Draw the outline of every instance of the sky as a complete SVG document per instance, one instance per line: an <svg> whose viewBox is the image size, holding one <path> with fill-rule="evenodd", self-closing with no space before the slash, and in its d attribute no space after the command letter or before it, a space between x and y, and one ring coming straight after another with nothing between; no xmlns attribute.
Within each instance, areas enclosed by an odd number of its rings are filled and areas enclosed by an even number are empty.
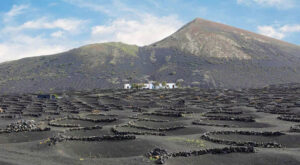
<svg viewBox="0 0 300 165"><path fill-rule="evenodd" d="M0 0L0 62L14 60L26 57L55 54L61 52L88 44L114 41L141 46L147 45L160 40L170 35L187 23L198 17L209 20L222 23L265 35L295 44L300 46L300 0Z"/></svg>

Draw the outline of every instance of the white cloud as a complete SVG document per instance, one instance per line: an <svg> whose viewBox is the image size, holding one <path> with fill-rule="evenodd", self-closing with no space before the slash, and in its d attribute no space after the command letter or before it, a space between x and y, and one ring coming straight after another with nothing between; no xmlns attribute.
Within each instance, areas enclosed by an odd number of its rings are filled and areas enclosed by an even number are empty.
<svg viewBox="0 0 300 165"><path fill-rule="evenodd" d="M80 29L84 28L85 21L77 19L70 19L62 18L50 21L46 18L36 20L28 21L18 26L8 23L6 25L3 29L0 29L0 38L5 39L0 42L0 62L14 60L26 57L54 54L60 52L65 51L71 48L75 47L76 42L64 37L65 33L72 35L78 34L81 32ZM36 31L34 30L46 29L57 30L52 33L45 31L40 35L37 36L30 32L25 30L30 30Z"/></svg>
<svg viewBox="0 0 300 165"><path fill-rule="evenodd" d="M284 38L291 33L300 32L300 25L285 25L280 27L268 26L258 26L258 31L260 34L275 38L279 39L283 39Z"/></svg>
<svg viewBox="0 0 300 165"><path fill-rule="evenodd" d="M31 21L26 22L18 28L19 30L28 29L61 29L67 31L75 32L85 21L77 19L59 19L52 21L47 20L46 18L42 18L37 20Z"/></svg>
<svg viewBox="0 0 300 165"><path fill-rule="evenodd" d="M38 10L33 10L33 8L28 5L14 5L11 9L2 15L3 22L3 27L0 27L0 62L15 60L26 57L54 54L60 52L73 48L81 44L76 40L72 40L71 38L83 33L89 21L75 18L59 18L53 19L51 15L39 15ZM32 20L28 20L28 18L32 18ZM15 20L16 17L19 20Z"/></svg>
<svg viewBox="0 0 300 165"><path fill-rule="evenodd" d="M258 28L258 32L263 35L264 35L274 38L281 39L285 37L285 34L279 31L273 27L271 26L259 26Z"/></svg>
<svg viewBox="0 0 300 165"><path fill-rule="evenodd" d="M158 17L151 15L147 14L142 16L137 19L117 19L113 21L108 25L101 25L92 27L92 38L93 42L98 42L117 41L126 43L131 44L139 45L140 46L147 45L162 39L175 32L179 27L184 24L175 16L170 16Z"/></svg>
<svg viewBox="0 0 300 165"><path fill-rule="evenodd" d="M66 33L72 36L73 35L79 34L81 29L85 27L84 24L86 21L71 18L69 19L65 18L61 18L50 21L46 18L36 20L28 21L18 26L15 25L15 23L7 23L3 29L0 29L0 38L2 38L2 42L0 39L0 62L19 59L21 58L28 57L36 56L53 54L64 51L75 47L76 42L64 37ZM44 31L39 35L35 34L36 30L40 30L41 29L57 30L53 32ZM31 31L26 31L30 29Z"/></svg>
<svg viewBox="0 0 300 165"><path fill-rule="evenodd" d="M12 6L11 10L4 14L4 21L7 22L9 21L14 17L23 13L24 13L25 10L29 8L29 5L13 5L13 8Z"/></svg>
<svg viewBox="0 0 300 165"><path fill-rule="evenodd" d="M256 4L261 6L264 7L275 7L279 9L287 9L292 8L296 6L296 1L294 0L237 0L238 5L239 4L252 5Z"/></svg>
<svg viewBox="0 0 300 165"><path fill-rule="evenodd" d="M52 54L60 52L67 50L68 47L57 44L56 43L49 40L41 37L42 36L32 37L27 35L19 34L21 35L11 36L12 37L9 41L2 43L0 43L0 62L8 61L13 60L19 59L25 57L37 56L44 55Z"/></svg>
<svg viewBox="0 0 300 165"><path fill-rule="evenodd" d="M50 20L47 18L42 18L40 19L28 21L18 26L11 24L7 24L1 31L1 33L5 33L16 34L22 32L26 30L44 30L51 29L61 31L63 31L59 33L65 32L69 32L67 33L74 35L82 32L81 30L86 27L85 26L85 25L88 21L72 18L62 18L54 20ZM57 32L56 34L52 34L57 36L59 35Z"/></svg>
<svg viewBox="0 0 300 165"><path fill-rule="evenodd" d="M13 17L20 14L24 12L24 10L28 8L30 6L26 5L13 5L12 9L5 14L6 16Z"/></svg>
<svg viewBox="0 0 300 165"><path fill-rule="evenodd" d="M88 8L94 11L96 11L101 12L106 14L111 15L114 11L108 9L108 7L102 4L100 4L88 1L89 0L64 0L64 1L79 7L84 8Z"/></svg>
<svg viewBox="0 0 300 165"><path fill-rule="evenodd" d="M298 25L286 25L280 28L280 32L281 31L285 33L287 33L300 32L300 24Z"/></svg>
<svg viewBox="0 0 300 165"><path fill-rule="evenodd" d="M91 11L93 11L105 14L107 16L114 18L120 18L120 17L124 18L129 16L131 18L135 18L140 16L146 14L145 11L153 9L149 6L145 7L140 6L136 7L134 7L127 5L127 3L121 0L62 0L64 1L80 8L85 8ZM156 4L157 3L152 0L148 0L152 2L152 4Z"/></svg>
<svg viewBox="0 0 300 165"><path fill-rule="evenodd" d="M58 38L63 37L64 33L63 31L58 31L51 33L52 38L53 37L57 37Z"/></svg>

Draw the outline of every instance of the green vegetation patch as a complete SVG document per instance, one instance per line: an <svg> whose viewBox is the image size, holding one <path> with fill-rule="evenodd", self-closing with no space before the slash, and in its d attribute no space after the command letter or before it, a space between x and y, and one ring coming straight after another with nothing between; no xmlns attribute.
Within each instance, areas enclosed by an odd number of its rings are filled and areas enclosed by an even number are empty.
<svg viewBox="0 0 300 165"><path fill-rule="evenodd" d="M129 55L133 56L137 56L138 50L138 46L134 45L130 45L124 44L120 42L108 42L110 43L105 43L102 45L109 46L119 49L123 52Z"/></svg>

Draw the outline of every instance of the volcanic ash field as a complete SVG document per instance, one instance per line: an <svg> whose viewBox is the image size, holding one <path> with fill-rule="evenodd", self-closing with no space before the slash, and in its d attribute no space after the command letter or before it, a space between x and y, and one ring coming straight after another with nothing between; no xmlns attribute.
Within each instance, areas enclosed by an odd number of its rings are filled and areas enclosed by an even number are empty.
<svg viewBox="0 0 300 165"><path fill-rule="evenodd" d="M7 165L18 164L22 165L43 164L49 165L66 164L100 164L104 165L123 164L133 165L154 164L179 165L186 164L197 165L201 164L206 165L238 165L242 164L249 165L259 164L270 165L277 165L286 164L293 165L300 164L300 85L292 84L286 86L273 86L266 88L234 91L230 90L174 89L176 90L104 90L89 92L66 93L62 99L38 99L36 95L14 95L0 96L0 165Z"/></svg>

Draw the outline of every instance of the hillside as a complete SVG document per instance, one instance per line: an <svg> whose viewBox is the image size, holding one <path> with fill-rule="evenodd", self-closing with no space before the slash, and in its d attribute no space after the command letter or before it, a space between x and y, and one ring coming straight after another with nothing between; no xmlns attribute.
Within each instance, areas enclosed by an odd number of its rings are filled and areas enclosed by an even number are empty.
<svg viewBox="0 0 300 165"><path fill-rule="evenodd" d="M27 58L15 61L4 63L0 65L0 83L2 92L34 92L57 91L75 89L80 89L107 88L111 85L117 84L113 78L115 74L124 75L132 71L127 69L127 67L138 58L138 47L133 45L127 45L120 43L105 43L103 44L94 44L85 46L62 53L54 55L44 56L39 57ZM127 71L121 72L124 68Z"/></svg>
<svg viewBox="0 0 300 165"><path fill-rule="evenodd" d="M204 20L198 18L189 23L170 36L159 42L143 47L138 47L134 45L129 45L121 43L105 43L88 45L55 55L27 58L15 61L0 64L0 93L49 92L68 90L85 90L97 88L122 88L123 84L129 82L143 82L148 80L167 81L173 81L184 80L183 85L190 86L220 88L237 88L260 87L272 84L278 84L294 82L300 82L300 47L295 45L225 25Z"/></svg>

